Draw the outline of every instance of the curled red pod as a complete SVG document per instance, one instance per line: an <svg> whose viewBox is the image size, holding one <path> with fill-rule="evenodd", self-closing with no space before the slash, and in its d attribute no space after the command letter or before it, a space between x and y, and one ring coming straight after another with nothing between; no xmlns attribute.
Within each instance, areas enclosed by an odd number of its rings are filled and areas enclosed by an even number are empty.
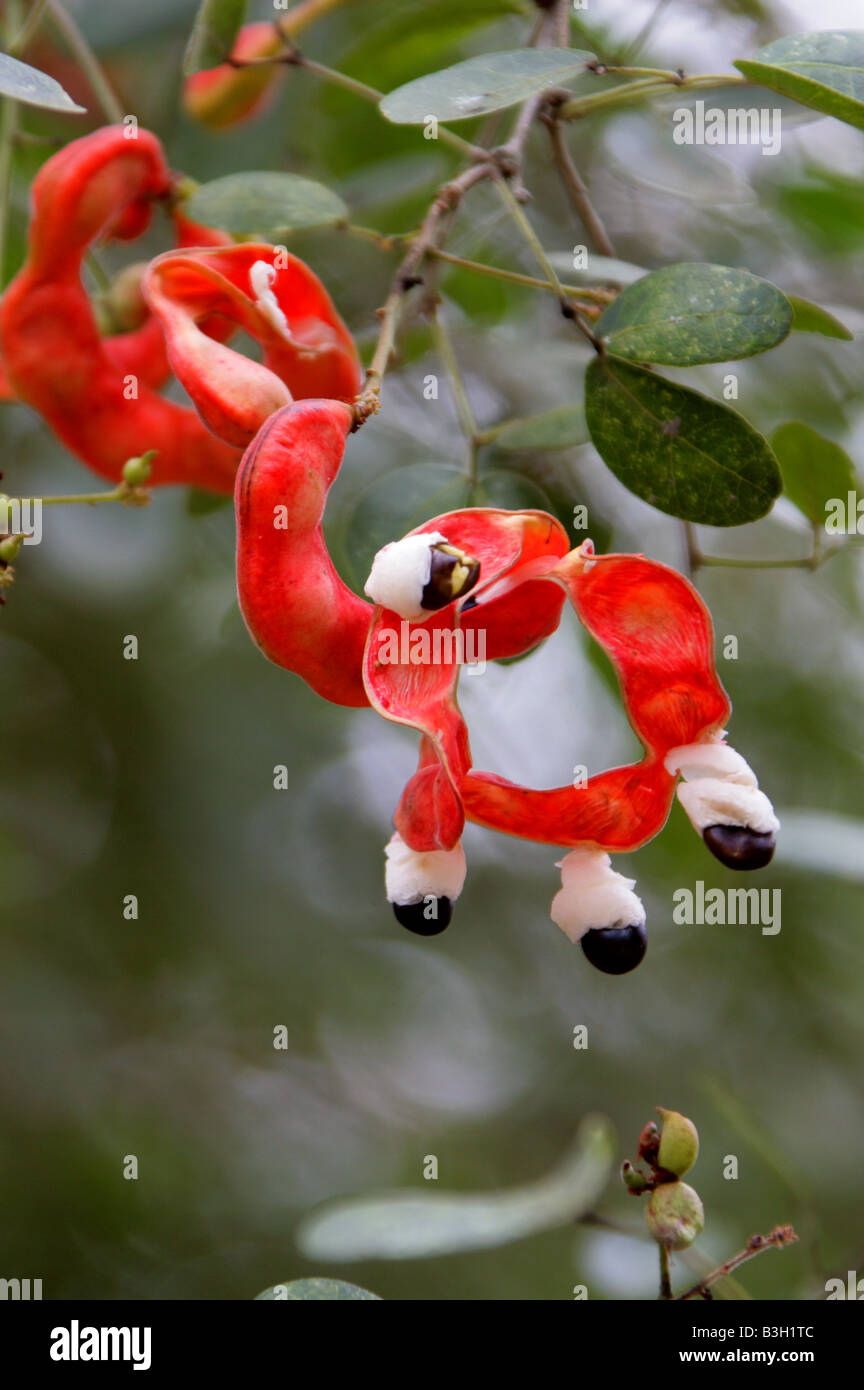
<svg viewBox="0 0 864 1390"><path fill-rule="evenodd" d="M646 748L642 762L605 772L581 782L545 791L518 786L491 774L473 771L463 780L462 793L469 818L505 832L563 847L587 844L608 852L635 849L657 834L668 816L677 778L663 762L673 748L717 739L731 711L728 698L717 676L713 650L713 626L707 607L692 585L675 570L639 555L595 556L589 540L549 570L547 578L564 585L583 624L608 655L617 674L630 723Z"/></svg>
<svg viewBox="0 0 864 1390"><path fill-rule="evenodd" d="M118 482L126 458L157 450L152 473L153 484L184 483L219 491L231 491L239 454L208 432L192 411L159 397L152 386L164 379L166 364L158 328L151 323L114 341L101 337L91 303L81 281L81 264L90 245L99 238L138 231L149 216L152 199L167 196L173 183L158 140L145 130L110 126L73 142L48 160L34 180L27 258L0 301L0 346L9 390L40 413L63 442L99 475Z"/></svg>
<svg viewBox="0 0 864 1390"><path fill-rule="evenodd" d="M320 280L304 263L280 247L259 242L223 248L167 253L153 260L144 284L145 296L164 327L171 365L209 427L227 441L244 448L271 413L294 399L330 397L350 402L362 386L362 374L354 342ZM264 346L264 363L255 362L210 338L201 327L214 314L242 328Z"/></svg>
<svg viewBox="0 0 864 1390"><path fill-rule="evenodd" d="M268 658L302 677L317 693L339 705L362 706L368 703L363 681L363 654L373 609L341 581L327 550L321 526L327 495L339 468L352 419L350 407L336 400L310 400L283 407L269 418L246 451L236 480L237 578L240 607L251 635Z"/></svg>

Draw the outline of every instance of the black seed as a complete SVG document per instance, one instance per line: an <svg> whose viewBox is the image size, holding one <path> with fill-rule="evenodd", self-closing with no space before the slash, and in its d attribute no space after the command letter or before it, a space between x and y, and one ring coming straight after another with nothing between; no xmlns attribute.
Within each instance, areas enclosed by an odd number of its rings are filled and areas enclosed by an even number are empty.
<svg viewBox="0 0 864 1390"><path fill-rule="evenodd" d="M772 859L776 842L774 832L756 832L746 827L717 824L707 827L703 832L703 838L708 848L721 863L733 870L755 870L766 866Z"/></svg>
<svg viewBox="0 0 864 1390"><path fill-rule="evenodd" d="M431 897L414 903L403 905L392 903L393 911L399 923L415 934L422 936L434 936L443 932L449 924L452 918L453 908L451 900L445 896L431 900Z"/></svg>
<svg viewBox="0 0 864 1390"><path fill-rule="evenodd" d="M644 925L635 924L622 927L603 928L590 930L580 938L582 949L589 962L604 973L620 975L635 969L644 958L647 947L647 935Z"/></svg>
<svg viewBox="0 0 864 1390"><path fill-rule="evenodd" d="M421 593L421 607L428 612L437 611L466 594L476 585L480 575L480 563L443 543L431 546L431 560L430 577ZM459 583L454 578L454 572L458 567L468 572Z"/></svg>

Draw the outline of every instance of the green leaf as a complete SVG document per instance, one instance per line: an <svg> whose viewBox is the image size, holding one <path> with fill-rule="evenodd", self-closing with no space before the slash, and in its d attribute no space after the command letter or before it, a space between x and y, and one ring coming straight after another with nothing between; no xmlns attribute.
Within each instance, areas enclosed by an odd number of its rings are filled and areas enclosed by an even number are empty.
<svg viewBox="0 0 864 1390"><path fill-rule="evenodd" d="M789 334L793 316L789 301L777 287L748 271L704 263L683 263L653 271L623 290L602 314L594 330L614 355L631 360L679 366L687 366L745 358L772 348Z"/></svg>
<svg viewBox="0 0 864 1390"><path fill-rule="evenodd" d="M78 105L55 79L36 68L4 53L0 53L0 94L31 106L67 113L84 113L87 108Z"/></svg>
<svg viewBox="0 0 864 1390"><path fill-rule="evenodd" d="M472 489L464 471L454 465L435 463L417 463L386 472L375 479L360 495L339 539L351 580L360 589L368 576L374 556L385 544L398 539L424 522L439 514L472 505Z"/></svg>
<svg viewBox="0 0 864 1390"><path fill-rule="evenodd" d="M854 463L841 447L804 423L788 422L777 428L771 436L771 443L781 468L785 493L797 508L817 527L825 524L827 503L832 499L841 498L845 508L847 492L856 490L858 483Z"/></svg>
<svg viewBox="0 0 864 1390"><path fill-rule="evenodd" d="M810 301L794 295L786 295L793 310L792 330L800 332L815 333L836 339L853 340L855 335L833 315L822 307Z"/></svg>
<svg viewBox="0 0 864 1390"><path fill-rule="evenodd" d="M860 129L864 129L864 31L845 30L816 32L782 38L757 51L751 59L736 61L734 65L750 80L789 97L825 115L833 116Z"/></svg>
<svg viewBox="0 0 864 1390"><path fill-rule="evenodd" d="M764 437L736 412L694 391L671 382L647 370L608 358L592 361L586 375L586 417L592 441L609 468L631 492L662 511L692 522L723 526L741 525L765 515L782 488L778 465Z"/></svg>
<svg viewBox="0 0 864 1390"><path fill-rule="evenodd" d="M232 51L236 37L244 20L248 0L203 0L196 16L184 56L183 71L186 76L218 66L225 61Z"/></svg>
<svg viewBox="0 0 864 1390"><path fill-rule="evenodd" d="M594 55L586 51L552 48L532 48L486 54L467 60L407 83L386 95L380 102L380 110L387 119L396 124L421 124L433 117L441 121L461 120L512 106L549 87L557 86L582 74Z"/></svg>
<svg viewBox="0 0 864 1390"><path fill-rule="evenodd" d="M575 1221L593 1208L605 1188L615 1153L614 1135L607 1119L594 1115L583 1122L575 1144L557 1168L539 1181L498 1193L484 1194L397 1190L374 1196L334 1201L301 1222L297 1238L302 1251L312 1258L349 1259L402 1259L444 1255L459 1251L488 1249Z"/></svg>
<svg viewBox="0 0 864 1390"><path fill-rule="evenodd" d="M563 449L585 443L587 436L584 413L579 405L564 405L531 416L515 419L496 430L494 442L498 449L509 450Z"/></svg>
<svg viewBox="0 0 864 1390"><path fill-rule="evenodd" d="M338 1301L351 1300L370 1300L381 1301L379 1296L359 1286L343 1281L319 1277L310 1277L272 1286L257 1295L255 1301L284 1301L299 1300L303 1301L324 1300Z"/></svg>
<svg viewBox="0 0 864 1390"><path fill-rule="evenodd" d="M184 212L191 220L227 231L236 236L259 237L272 242L293 229L317 227L334 223L346 217L347 209L339 196L322 184L291 173L253 171L234 174L200 185L183 204Z"/></svg>

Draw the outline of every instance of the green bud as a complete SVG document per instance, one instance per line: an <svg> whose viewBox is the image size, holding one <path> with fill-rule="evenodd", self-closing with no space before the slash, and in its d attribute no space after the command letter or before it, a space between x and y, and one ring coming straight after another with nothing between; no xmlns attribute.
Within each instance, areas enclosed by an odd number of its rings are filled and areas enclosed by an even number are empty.
<svg viewBox="0 0 864 1390"><path fill-rule="evenodd" d="M701 1232L704 1226L704 1209L698 1194L690 1186L678 1180L660 1186L653 1191L646 1208L646 1221L651 1237L672 1251L679 1251L688 1248Z"/></svg>
<svg viewBox="0 0 864 1390"><path fill-rule="evenodd" d="M650 1182L629 1160L625 1160L622 1166L621 1173L622 1180L630 1192L634 1195L642 1195L650 1186Z"/></svg>
<svg viewBox="0 0 864 1390"><path fill-rule="evenodd" d="M4 565L13 562L17 557L24 538L20 535L12 535L4 538L0 543L0 560Z"/></svg>
<svg viewBox="0 0 864 1390"><path fill-rule="evenodd" d="M657 1106L656 1108L662 1119L662 1127L657 1161L660 1168L680 1178L692 1167L696 1160L699 1150L699 1139L697 1130L690 1120L680 1113Z"/></svg>
<svg viewBox="0 0 864 1390"><path fill-rule="evenodd" d="M123 466L122 475L123 480L129 487L136 487L146 485L151 473L151 461L156 455L156 451L152 450L141 456L128 459Z"/></svg>

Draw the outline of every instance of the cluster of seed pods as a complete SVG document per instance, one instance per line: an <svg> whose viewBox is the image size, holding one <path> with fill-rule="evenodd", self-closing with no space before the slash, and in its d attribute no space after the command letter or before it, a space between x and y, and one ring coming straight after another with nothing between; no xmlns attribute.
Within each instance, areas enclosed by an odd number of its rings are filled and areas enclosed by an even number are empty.
<svg viewBox="0 0 864 1390"><path fill-rule="evenodd" d="M134 332L102 338L81 280L81 259L97 237L134 237L145 227L154 200L171 202L174 182L155 136L111 126L71 145L47 162L35 182L28 259L0 302L0 341L8 391L37 409L62 440L99 474L117 480L127 457L157 449L153 481L236 491L238 599L250 633L269 659L300 676L324 699L350 707L366 706L420 733L420 759L394 814L395 831L386 849L386 893L400 922L421 935L435 935L448 924L467 871L461 840L465 821L565 850L551 918L600 970L619 975L637 966L646 950L645 913L631 881L612 869L611 854L636 850L662 830L675 793L711 852L732 869L759 869L771 859L778 822L748 763L724 741L730 705L715 670L711 616L694 587L677 571L639 555L596 555L590 540L573 550L562 526L546 512L469 508L435 517L377 554L362 598L343 583L328 553L321 527L327 498L342 461L363 376L353 341L317 276L284 249L264 243L233 245L175 214L178 245L146 266L140 284L150 314ZM461 633L483 630L488 659L521 655L555 632L567 600L615 668L627 714L644 750L640 760L552 790L527 788L473 767L468 732L457 703ZM227 345L236 326L261 344L263 361L255 362ZM173 370L195 410L169 403L156 392ZM415 659L424 638L435 659Z"/></svg>

